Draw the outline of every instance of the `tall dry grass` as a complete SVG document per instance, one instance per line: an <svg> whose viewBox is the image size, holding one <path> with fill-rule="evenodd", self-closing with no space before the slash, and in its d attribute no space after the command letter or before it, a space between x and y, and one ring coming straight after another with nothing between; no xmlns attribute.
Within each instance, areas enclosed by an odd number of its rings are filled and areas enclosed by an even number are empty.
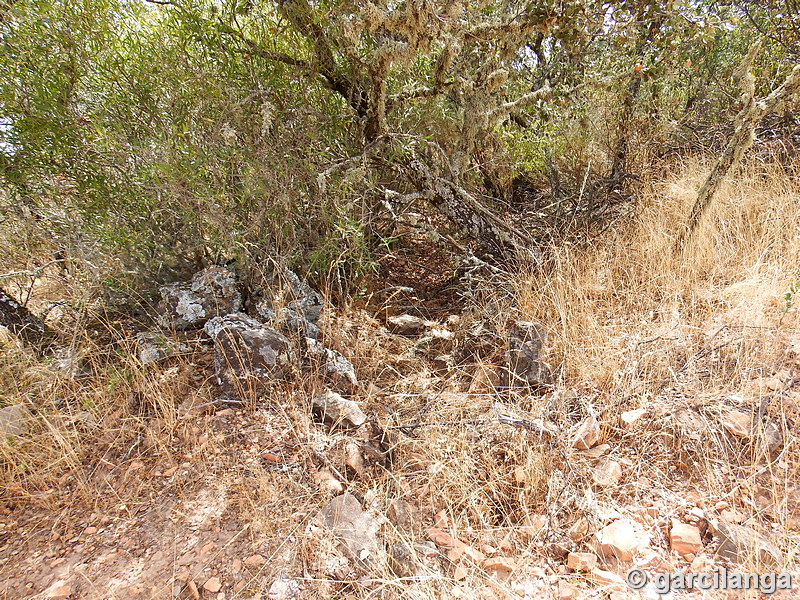
<svg viewBox="0 0 800 600"><path fill-rule="evenodd" d="M792 528L799 507L787 499L800 481L800 461L790 436L797 392L769 390L766 379L800 367L800 330L796 308L785 311L784 293L800 276L800 182L777 165L752 162L724 186L702 231L680 256L672 248L709 166L703 160L687 159L642 182L634 221L619 224L590 247L556 247L549 271L521 273L484 289L482 306L473 309L502 330L510 317L540 321L551 334L547 358L558 377L554 388L539 393L502 389L496 374L502 352L444 374L436 373L416 343L387 337L376 320L356 314L341 315L324 326L330 341L351 356L364 383L358 397L385 430L386 460L356 474L335 453L349 439L323 436L301 399L323 385L315 375L271 394L272 423L289 438L310 447L291 450L304 472L293 479L271 469L256 470L260 484L229 482L239 490L238 511L264 535L292 540L292 550L312 576L331 577L311 558L322 550L301 533L331 494L316 486L313 470L325 466L322 455L372 512L388 515L399 501L415 508L410 527L387 521L382 532L388 544L422 542L437 513L440 527L482 551L514 556L520 569L558 562L558 549L585 550L590 536L615 511L625 514L654 504L666 519L699 502L710 511L722 500L748 515L749 522L775 529L791 563L800 545ZM84 358L82 375L71 378L8 340L1 349L2 405L27 404L37 417L29 435L0 441L0 498L17 503L37 502L53 510L75 501L94 502L107 491L103 480L138 456L169 462L177 452L191 456L202 471L205 457L224 453L225 438L210 443L190 420L181 419L177 408L191 393L211 397L208 366L197 363L206 348L190 343L190 351L162 366L143 368L136 358L132 331L115 321L96 318L93 327L75 331L74 344ZM600 417L611 455L623 464L624 480L609 490L591 484L592 461L566 444L575 425L591 413ZM747 444L726 434L721 425L726 409L749 406L755 411L766 401L761 415L785 428L787 442L777 457L770 452L761 432ZM399 596L413 588L418 597L437 597L456 586L478 585L488 575L479 564L469 563L463 584L452 581L453 568L441 565L426 579L405 579L387 571L382 586ZM552 422L560 431L553 439L496 423L496 407ZM618 424L620 411L647 408L651 416L631 430ZM128 495L147 494L149 483L142 478L129 480ZM666 550L664 527L653 521L654 547ZM421 426L404 430L397 427L410 422Z"/></svg>

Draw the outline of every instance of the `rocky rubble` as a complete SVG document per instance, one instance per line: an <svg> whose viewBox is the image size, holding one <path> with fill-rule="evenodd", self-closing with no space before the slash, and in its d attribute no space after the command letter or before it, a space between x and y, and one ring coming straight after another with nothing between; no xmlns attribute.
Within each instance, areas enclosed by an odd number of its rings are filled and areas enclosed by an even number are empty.
<svg viewBox="0 0 800 600"><path fill-rule="evenodd" d="M189 282L172 284L160 287L160 291L162 299L159 308L160 315L158 321L159 325L166 329L185 329L202 327L212 316L225 315L239 311L242 307L242 298L235 275L231 270L217 266L210 266L195 274Z"/></svg>
<svg viewBox="0 0 800 600"><path fill-rule="evenodd" d="M319 342L320 332L318 324L323 308L322 296L292 271L275 263L269 268L259 291L261 297L254 304L256 317L241 312L242 298L235 275L231 270L215 266L209 267L198 273L188 282L161 287L162 301L159 307L159 324L164 328L186 330L203 326L205 332L214 343L217 381L224 395L229 397L256 396L264 392L271 381L287 377L293 371L307 367L320 374L333 386L343 391L351 391L358 382L353 364L343 355ZM138 336L138 355L142 364L151 364L162 360L175 353L178 345L162 332L144 332Z"/></svg>

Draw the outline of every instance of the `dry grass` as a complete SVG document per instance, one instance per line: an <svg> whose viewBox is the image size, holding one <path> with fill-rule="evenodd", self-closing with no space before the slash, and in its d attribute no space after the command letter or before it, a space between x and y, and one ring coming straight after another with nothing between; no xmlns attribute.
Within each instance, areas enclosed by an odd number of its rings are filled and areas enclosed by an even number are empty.
<svg viewBox="0 0 800 600"><path fill-rule="evenodd" d="M379 322L361 311L329 318L323 329L326 340L352 358L363 385L355 394L378 425L374 431L355 433L328 429L311 417L308 396L324 385L317 374L300 378L232 416L181 414L177 407L191 394L213 398L208 348L198 339L186 339L190 351L161 365L144 367L136 360L132 328L94 313L73 324L74 346L82 352L82 375L71 377L7 340L0 365L2 405L23 403L36 413L35 425L28 435L1 441L0 498L14 509L79 516L173 498L196 502L200 489L224 490L226 515L250 526L243 540L268 559L231 598L264 591L281 571L303 580L308 597L338 595L435 598L461 593L462 597L506 597L514 591L547 598L566 550L586 550L590 536L616 513L639 518L652 536L652 547L669 559L666 538L671 518L685 519L694 505L716 518L721 501L744 514L749 524L771 533L791 567L797 564L800 493L800 458L791 435L800 399L791 379L800 359L800 332L796 310L781 311L789 284L800 279L800 213L795 209L800 183L775 166L754 163L726 185L702 234L680 257L671 248L708 165L688 160L642 185L636 222L614 230L591 248L559 247L547 276L532 272L494 283L455 327L461 333L482 317L502 333L511 317L538 320L551 332L548 359L559 377L555 388L538 394L500 388L496 375L503 349L441 375L429 361L437 350L384 332ZM387 545L423 543L434 524L481 552L511 557L518 568L506 579L467 559L463 581L454 580L454 566L446 560L421 561L422 576L387 571L367 576L338 556L334 543L314 524L314 516L331 496L314 474L330 471L373 515L387 515L381 533ZM600 417L611 457L622 464L624 477L618 486L603 489L590 483L595 460L568 448L569 431L590 413ZM763 429L749 441L726 434L720 422L732 408L755 412L783 429L786 443L777 455L768 449ZM527 418L549 420L562 432L553 438L498 424L493 418L498 404ZM190 463L193 475L165 486L142 474ZM629 429L619 425L620 411L645 407L650 415ZM360 447L364 469L354 468L348 445ZM752 552L742 567L765 568ZM281 456L277 465L258 457L266 451ZM642 516L645 508L655 507L656 517Z"/></svg>

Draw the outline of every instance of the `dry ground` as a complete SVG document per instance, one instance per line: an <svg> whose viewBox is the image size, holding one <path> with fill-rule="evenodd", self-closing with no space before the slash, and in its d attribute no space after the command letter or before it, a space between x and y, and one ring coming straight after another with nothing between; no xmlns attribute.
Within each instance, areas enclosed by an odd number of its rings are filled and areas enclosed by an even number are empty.
<svg viewBox="0 0 800 600"><path fill-rule="evenodd" d="M759 532L779 551L778 564L768 564L758 552L746 553L732 570L792 570L800 586L800 464L795 431L800 409L800 321L784 296L800 275L800 183L777 167L756 163L728 184L702 237L681 256L674 256L671 243L704 173L704 165L690 162L643 186L635 224L611 232L591 248L560 248L550 272L487 278L469 306L437 317L471 353L468 361L449 370L436 370L433 357L450 349L441 342L390 335L379 319L388 306L369 304L325 317L324 339L353 360L361 383L354 394L373 424L357 431L329 427L311 414L309 397L323 386L321 378L306 374L279 385L267 396L241 405L216 404L210 344L199 335L182 336L184 351L162 363L145 367L137 361L133 339L138 326L123 315L111 315L89 301L74 313L51 314L51 321L70 327L81 359L76 371L51 359L38 359L7 338L2 349L0 404L25 404L35 413L30 431L1 441L0 598L40 598L60 591L74 598L278 598L279 578L295 581L299 598L556 598L569 582L578 598L640 598L626 587L566 569L566 553L592 551L593 534L618 517L634 519L650 539L634 559L651 570L705 570L728 563L714 556L716 541L707 533L698 557L682 557L669 549L672 519L700 525L723 518L739 521ZM421 543L415 566L365 570L344 554L316 519L321 507L346 488L380 524L384 545ZM554 387L533 391L502 389L497 376L507 322L521 318L541 321L551 333L547 357L558 378ZM594 414L602 422L601 451L585 452L570 446L575 427ZM549 436L496 422L498 409L551 423L558 433ZM723 426L732 409L757 417L755 431L739 436ZM607 487L593 481L594 469L605 459L622 467L622 479ZM464 557L451 554L434 526L471 547ZM619 420L622 412L644 408L647 413L629 427ZM623 575L632 563L609 560L601 568ZM478 322L489 332L481 339L469 337ZM768 435L777 428L783 438L777 443Z"/></svg>

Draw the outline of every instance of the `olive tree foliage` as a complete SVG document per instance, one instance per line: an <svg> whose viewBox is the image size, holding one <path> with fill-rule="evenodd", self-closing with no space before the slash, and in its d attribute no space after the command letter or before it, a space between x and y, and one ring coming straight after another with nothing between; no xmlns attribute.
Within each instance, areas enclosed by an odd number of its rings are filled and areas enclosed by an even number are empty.
<svg viewBox="0 0 800 600"><path fill-rule="evenodd" d="M78 272L126 276L126 269L148 277L192 263L233 259L255 248L278 252L297 245L297 236L306 235L307 245L318 246L342 227L320 207L312 207L293 181L311 169L309 155L343 135L341 124L330 119L329 98L307 98L306 85L281 66L219 51L199 25L176 20L177 16L141 2L91 0L19 2L4 10L0 29L0 206L8 255L23 261L27 255L50 251L66 257Z"/></svg>
<svg viewBox="0 0 800 600"><path fill-rule="evenodd" d="M717 11L713 3L579 0L472 2L453 0L363 1L333 0L7 0L0 5L0 204L8 239L25 239L25 250L48 249L113 273L130 267L147 274L181 264L293 253L312 270L342 269L356 274L370 267L372 248L391 231L392 219L410 207L444 216L461 235L495 256L535 247L537 232L506 214L503 195L517 181L545 176L557 211L575 211L586 194L581 184L596 177L598 190L612 192L624 185L649 132L682 120L698 103L689 100L717 86L715 76L741 59L736 41L743 32L724 27L730 7ZM724 46L735 50L719 54L704 80L688 65ZM567 166L577 169L575 191L558 175Z"/></svg>

